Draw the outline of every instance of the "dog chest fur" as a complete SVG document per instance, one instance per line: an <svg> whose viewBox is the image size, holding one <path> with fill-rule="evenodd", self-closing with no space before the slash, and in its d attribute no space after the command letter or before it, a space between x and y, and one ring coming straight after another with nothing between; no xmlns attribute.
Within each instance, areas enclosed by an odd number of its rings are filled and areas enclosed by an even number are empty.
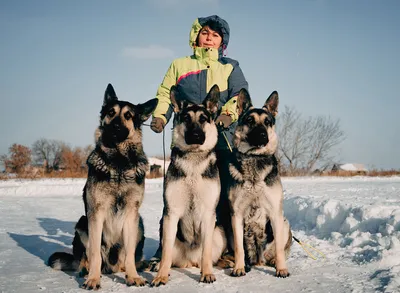
<svg viewBox="0 0 400 293"><path fill-rule="evenodd" d="M178 216L180 219L178 226L178 238L183 241L192 245L199 245L200 227L204 214L214 214L216 206L218 202L220 192L219 175L216 166L216 157L214 152L210 153L197 153L175 154L168 171L167 176L168 183L165 195L165 201L168 215L172 213Z"/></svg>
<svg viewBox="0 0 400 293"><path fill-rule="evenodd" d="M268 215L274 212L274 207L282 205L282 186L277 171L276 161L275 157L269 156L248 156L238 153L236 162L230 165L230 173L235 180L229 194L229 198L232 206L232 210L243 215L245 219L251 219L264 227Z"/></svg>

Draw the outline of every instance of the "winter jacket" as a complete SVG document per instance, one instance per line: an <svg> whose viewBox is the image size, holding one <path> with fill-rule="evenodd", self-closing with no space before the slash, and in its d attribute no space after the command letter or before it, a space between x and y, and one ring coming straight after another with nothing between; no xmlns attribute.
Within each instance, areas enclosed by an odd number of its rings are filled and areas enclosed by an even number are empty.
<svg viewBox="0 0 400 293"><path fill-rule="evenodd" d="M232 117L233 122L237 121L238 117L236 107L237 96L241 88L249 89L246 81L237 61L223 56L223 51L227 47L229 40L229 26L224 20L215 15L209 17L196 19L193 24L190 33L189 43L193 51L193 55L175 59L170 66L157 92L158 104L152 116L162 118L166 124L170 119L173 112L170 99L170 90L171 86L176 85L179 93L179 99L186 100L191 103L201 104L214 84L218 84L220 91L220 102L221 112ZM219 49L209 48L201 48L195 46L197 37L204 24L210 20L214 20L219 24L223 35L223 40L222 45ZM227 149L228 147L224 137L219 133L217 149ZM231 143L235 122L226 130L224 130L226 136Z"/></svg>

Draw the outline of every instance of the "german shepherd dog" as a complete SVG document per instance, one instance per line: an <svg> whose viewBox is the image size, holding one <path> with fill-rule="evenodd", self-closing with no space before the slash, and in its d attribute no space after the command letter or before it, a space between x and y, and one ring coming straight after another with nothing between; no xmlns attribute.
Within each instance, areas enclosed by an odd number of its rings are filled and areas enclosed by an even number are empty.
<svg viewBox="0 0 400 293"><path fill-rule="evenodd" d="M96 146L88 158L88 177L83 192L83 198L86 216L82 216L75 227L75 236L73 242L73 255L62 253L56 253L49 257L48 264L55 269L68 270L79 268L88 271L88 276L82 287L88 289L100 289L101 272L106 273L125 271L126 284L140 286L145 285L145 280L138 275L135 262L139 262L143 255L143 248L145 240L143 222L139 214L139 209L143 200L145 175L148 168L147 157L143 151L141 126L150 116L157 104L157 99L150 100L143 104L134 105L125 101L119 101L111 84L109 84L105 92L103 105L100 114L100 124L96 131Z"/></svg>
<svg viewBox="0 0 400 293"><path fill-rule="evenodd" d="M157 286L167 283L171 266L183 268L195 266L201 268L200 282L211 283L217 280L212 272L213 263L216 263L226 247L226 241L223 229L216 227L216 208L220 194L220 185L218 169L216 163L215 147L217 142L217 129L214 121L214 117L218 110L219 90L218 86L214 85L201 105L191 104L180 101L175 87L171 87L171 100L175 113L175 125L173 133L173 140L174 146L171 152L171 162L167 171L165 187L163 216L160 227L162 250L158 273L150 285Z"/></svg>
<svg viewBox="0 0 400 293"><path fill-rule="evenodd" d="M239 118L233 140L235 151L235 157L229 167L232 180L229 192L229 198L234 239L234 248L235 264L231 276L243 276L254 265L271 265L276 267L276 277L288 277L289 273L286 265L286 261L292 241L292 236L288 221L283 217L283 190L278 171L278 164L275 155L278 144L278 140L275 130L275 117L278 111L279 96L276 90L271 94L262 108L253 108L251 98L246 90L242 89L239 94L237 103Z"/></svg>

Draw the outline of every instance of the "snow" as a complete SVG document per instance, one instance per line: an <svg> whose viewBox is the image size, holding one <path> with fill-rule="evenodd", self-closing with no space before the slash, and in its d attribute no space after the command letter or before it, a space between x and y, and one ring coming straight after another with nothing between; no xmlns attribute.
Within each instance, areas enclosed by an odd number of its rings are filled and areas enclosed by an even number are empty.
<svg viewBox="0 0 400 293"><path fill-rule="evenodd" d="M172 269L169 284L158 288L128 288L124 283L123 274L104 275L102 279L102 292L111 292L290 292L400 292L400 177L355 177L349 178L327 177L307 177L303 178L283 178L285 198L284 204L285 216L290 220L294 236L323 252L327 258L311 259L296 242L287 263L292 276L285 279L274 278L274 269L259 266L241 278L229 277L230 270L213 269L218 280L213 284L198 283L199 269ZM52 270L44 263L53 251L70 251L75 223L83 212L81 195L85 179L61 179L21 180L13 179L0 182L0 292L84 292L78 287L85 281L76 274ZM161 179L147 179L145 197L141 210L146 230L145 257L150 258L158 246L158 224L162 211L162 189L163 183ZM154 273L145 272L140 274L150 282Z"/></svg>

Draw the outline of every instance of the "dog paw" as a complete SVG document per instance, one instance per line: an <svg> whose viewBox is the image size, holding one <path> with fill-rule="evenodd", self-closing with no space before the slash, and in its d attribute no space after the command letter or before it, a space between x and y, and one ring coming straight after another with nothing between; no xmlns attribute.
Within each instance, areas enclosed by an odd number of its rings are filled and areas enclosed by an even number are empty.
<svg viewBox="0 0 400 293"><path fill-rule="evenodd" d="M149 262L145 260L141 260L143 261L136 262L136 266L137 272L139 272L148 271L149 263ZM123 267L121 267L121 271L125 271L125 268Z"/></svg>
<svg viewBox="0 0 400 293"><path fill-rule="evenodd" d="M88 270L84 267L84 269L83 267L79 273L78 272L78 277L82 278L87 276L89 274Z"/></svg>
<svg viewBox="0 0 400 293"><path fill-rule="evenodd" d="M151 283L151 286L154 287L154 286L157 287L161 285L166 285L166 284L168 281L168 276L156 276Z"/></svg>
<svg viewBox="0 0 400 293"><path fill-rule="evenodd" d="M230 260L226 259L224 259L220 258L217 262L217 266L223 269L232 268L234 267L234 262Z"/></svg>
<svg viewBox="0 0 400 293"><path fill-rule="evenodd" d="M234 268L231 273L231 276L235 277L239 277L244 276L246 275L245 268Z"/></svg>
<svg viewBox="0 0 400 293"><path fill-rule="evenodd" d="M147 271L158 272L160 268L160 260L153 260L149 261L146 269L144 270Z"/></svg>
<svg viewBox="0 0 400 293"><path fill-rule="evenodd" d="M265 266L270 266L268 267L276 268L276 260L277 259L273 258L269 260L265 260Z"/></svg>
<svg viewBox="0 0 400 293"><path fill-rule="evenodd" d="M276 277L281 278L285 278L290 276L290 272L289 274L288 269L284 268L286 269L277 269L276 272Z"/></svg>
<svg viewBox="0 0 400 293"><path fill-rule="evenodd" d="M130 286L134 286L141 287L145 285L146 284L146 280L141 277L129 277L127 274L125 277L126 281L126 285L130 287Z"/></svg>
<svg viewBox="0 0 400 293"><path fill-rule="evenodd" d="M202 274L200 280L200 282L207 283L212 283L216 281L216 278L214 274Z"/></svg>
<svg viewBox="0 0 400 293"><path fill-rule="evenodd" d="M101 288L100 283L100 278L90 278L86 280L82 286L83 289L92 290L97 290Z"/></svg>

